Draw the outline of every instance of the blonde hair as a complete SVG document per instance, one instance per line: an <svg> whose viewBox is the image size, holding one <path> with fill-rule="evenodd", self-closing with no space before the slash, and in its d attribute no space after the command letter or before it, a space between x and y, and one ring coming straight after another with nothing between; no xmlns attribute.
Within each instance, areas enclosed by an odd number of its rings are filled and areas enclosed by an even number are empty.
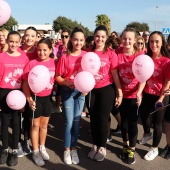
<svg viewBox="0 0 170 170"><path fill-rule="evenodd" d="M1 31L4 35L5 39L6 40L9 32L5 29L0 29L0 33ZM6 42L4 46L1 50L1 52L3 52L7 51L8 47L7 43Z"/></svg>
<svg viewBox="0 0 170 170"><path fill-rule="evenodd" d="M142 36L138 36L137 38L136 45L137 47L138 45L137 46L138 40L142 40L143 42L142 52L143 51L147 50L146 49L145 45L145 41L143 37Z"/></svg>

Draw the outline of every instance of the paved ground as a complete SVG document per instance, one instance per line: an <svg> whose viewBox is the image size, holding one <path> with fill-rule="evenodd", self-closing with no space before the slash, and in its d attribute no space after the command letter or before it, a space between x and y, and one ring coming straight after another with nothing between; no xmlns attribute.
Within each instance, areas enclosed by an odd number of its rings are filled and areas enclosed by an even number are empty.
<svg viewBox="0 0 170 170"><path fill-rule="evenodd" d="M47 150L50 156L50 160L46 162L45 167L39 167L34 164L31 158L31 154L22 158L19 158L19 162L17 166L13 167L8 167L7 165L1 166L0 164L0 169L3 170L15 169L20 170L77 170L75 169L84 170L86 169L91 170L105 169L110 170L112 169L117 170L133 170L131 169L140 170L151 170L170 169L170 162L158 156L155 160L149 162L144 160L143 158L151 144L151 140L147 145L141 145L137 144L137 153L136 157L137 159L135 165L128 165L123 162L119 159L119 153L121 152L122 144L120 135L114 136L112 141L108 143L107 148L107 154L106 159L102 162L96 162L87 158L87 154L91 146L92 141L90 135L87 131L89 127L89 118L83 118L81 122L82 126L80 133L78 144L78 150L80 161L80 165L72 165L68 166L63 163L63 125L64 119L63 114L55 114L57 113L51 115L51 117L48 130L48 134L46 144ZM164 133L160 145L160 151L165 145L165 135ZM138 139L141 137L143 132L139 122L139 135ZM112 128L116 127L115 119L113 117L112 122Z"/></svg>

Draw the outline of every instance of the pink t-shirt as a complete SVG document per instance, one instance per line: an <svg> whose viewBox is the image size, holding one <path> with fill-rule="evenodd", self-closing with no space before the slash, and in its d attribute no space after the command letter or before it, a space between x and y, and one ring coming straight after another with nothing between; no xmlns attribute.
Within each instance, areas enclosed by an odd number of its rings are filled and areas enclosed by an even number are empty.
<svg viewBox="0 0 170 170"><path fill-rule="evenodd" d="M29 62L28 57L23 54L19 55L21 56L14 57L9 55L5 52L0 54L0 88L13 89L19 89L21 88L22 80L21 75L22 77L23 71L27 63Z"/></svg>
<svg viewBox="0 0 170 170"><path fill-rule="evenodd" d="M170 79L170 60L166 65L166 72L165 77L166 79Z"/></svg>
<svg viewBox="0 0 170 170"><path fill-rule="evenodd" d="M133 61L137 56L142 54L144 52L139 52L138 54L134 54L130 56L125 55L123 52L123 47L120 47L120 48L116 50L116 52L118 56L118 71L122 88L123 96L125 98L136 98L136 96L138 88L139 83L137 79L135 77L132 71L132 65Z"/></svg>
<svg viewBox="0 0 170 170"><path fill-rule="evenodd" d="M20 46L18 49L19 52L24 54L28 57L30 61L38 57L37 53L37 49L38 48L34 47L34 51L31 53L26 52L23 50L23 46Z"/></svg>
<svg viewBox="0 0 170 170"><path fill-rule="evenodd" d="M101 88L113 83L113 77L111 71L117 69L118 60L117 56L115 52L109 48L108 48L106 52L100 51L95 50L94 52L99 56L101 63L101 65L97 75L94 75L94 76L96 83L94 88Z"/></svg>
<svg viewBox="0 0 170 170"><path fill-rule="evenodd" d="M26 66L24 70L24 73L22 77L24 80L28 80L28 75L30 71L34 66L41 65L45 66L49 69L50 73L51 76L49 85L41 92L37 94L36 95L36 96L40 96L41 97L50 95L52 92L54 83L55 69L55 60L51 58L47 61L43 62L44 61L40 61L37 59L31 60ZM32 93L34 94L33 91Z"/></svg>
<svg viewBox="0 0 170 170"><path fill-rule="evenodd" d="M144 91L149 94L160 96L162 88L164 84L166 77L167 72L168 74L166 67L167 69L167 64L170 60L170 59L164 56L163 56L158 59L153 59L154 65L154 71L153 75L148 79L150 80L147 80L146 87L145 85Z"/></svg>
<svg viewBox="0 0 170 170"><path fill-rule="evenodd" d="M65 46L63 45L61 45L58 47L57 58L60 59L60 57L64 54L66 54L66 50L67 50Z"/></svg>
<svg viewBox="0 0 170 170"><path fill-rule="evenodd" d="M74 82L74 78L77 74L78 73L81 71L82 71L81 66L81 61L82 57L86 52L82 50L81 54L78 56L74 56L70 55L68 56L65 54L62 55L62 56L57 63L56 72L58 74L62 77L72 81L73 82Z"/></svg>

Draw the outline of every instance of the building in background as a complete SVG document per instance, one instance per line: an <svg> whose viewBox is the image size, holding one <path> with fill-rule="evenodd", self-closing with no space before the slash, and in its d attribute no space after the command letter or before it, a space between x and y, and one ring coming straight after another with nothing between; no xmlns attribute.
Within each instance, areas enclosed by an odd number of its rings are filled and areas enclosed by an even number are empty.
<svg viewBox="0 0 170 170"><path fill-rule="evenodd" d="M22 36L24 33L24 32L26 29L27 28L31 26L36 28L38 32L43 36L41 37L49 37L53 38L57 40L60 40L61 38L61 29L59 32L55 32L52 27L52 25L51 25L47 23L47 24L42 25L38 25L30 24L32 25L24 24L20 24L13 26L13 30L18 31Z"/></svg>

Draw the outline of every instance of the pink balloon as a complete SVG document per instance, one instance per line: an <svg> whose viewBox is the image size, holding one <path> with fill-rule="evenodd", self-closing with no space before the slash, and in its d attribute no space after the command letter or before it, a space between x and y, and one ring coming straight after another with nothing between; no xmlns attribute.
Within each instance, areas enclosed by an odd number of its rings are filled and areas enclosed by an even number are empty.
<svg viewBox="0 0 170 170"><path fill-rule="evenodd" d="M97 74L98 70L99 71L101 63L99 56L95 53L93 52L87 52L82 58L81 62L81 66L84 71L87 71L94 75Z"/></svg>
<svg viewBox="0 0 170 170"><path fill-rule="evenodd" d="M11 11L10 7L6 1L2 0L0 0L0 26L1 26L6 23L9 19L11 15Z"/></svg>
<svg viewBox="0 0 170 170"><path fill-rule="evenodd" d="M50 73L47 67L46 67L42 65L38 65L34 67L33 67L29 73L28 78L28 83L31 90L36 94L42 92L47 86L50 82Z"/></svg>
<svg viewBox="0 0 170 170"><path fill-rule="evenodd" d="M74 80L74 84L77 90L83 93L87 93L93 89L95 85L95 80L93 76L90 72L85 71L81 71L83 72L79 72L75 77Z"/></svg>
<svg viewBox="0 0 170 170"><path fill-rule="evenodd" d="M24 93L19 90L11 90L13 91L9 92L6 98L7 105L12 109L15 110L19 110L23 108L25 106L26 102L26 98L24 94Z"/></svg>
<svg viewBox="0 0 170 170"><path fill-rule="evenodd" d="M143 82L147 81L150 78L154 71L154 63L152 59L147 55L142 54L142 55L137 56L134 60L132 64L132 70L134 75L138 81L142 83Z"/></svg>

